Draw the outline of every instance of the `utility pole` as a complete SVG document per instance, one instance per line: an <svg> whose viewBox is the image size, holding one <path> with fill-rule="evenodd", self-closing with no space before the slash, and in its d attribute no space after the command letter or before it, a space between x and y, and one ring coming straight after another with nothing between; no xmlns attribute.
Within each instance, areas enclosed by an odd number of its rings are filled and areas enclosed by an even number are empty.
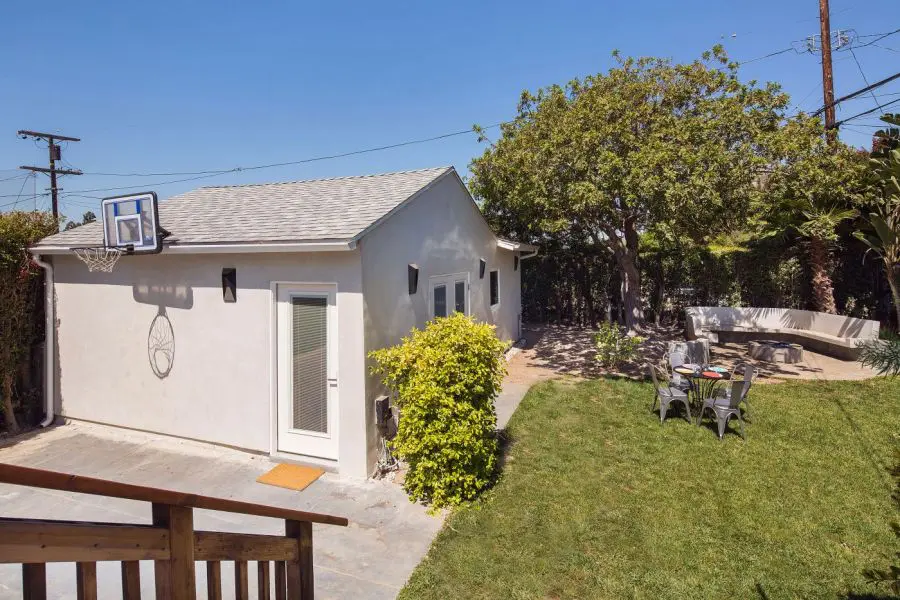
<svg viewBox="0 0 900 600"><path fill-rule="evenodd" d="M832 62L831 35L830 24L829 4L828 0L819 0L820 22L820 31L824 103L825 111L825 122L826 134L830 143L836 139L834 93Z"/></svg>
<svg viewBox="0 0 900 600"><path fill-rule="evenodd" d="M81 139L72 137L55 134L42 133L28 130L20 130L16 133L23 139L31 138L47 140L49 149L49 168L30 166L20 166L20 169L28 170L34 172L48 173L50 177L50 187L52 202L52 214L54 219L58 224L58 198L57 175L81 175L82 171L78 170L62 169L56 168L56 161L61 159L61 147L55 142L62 141L70 141L77 142Z"/></svg>

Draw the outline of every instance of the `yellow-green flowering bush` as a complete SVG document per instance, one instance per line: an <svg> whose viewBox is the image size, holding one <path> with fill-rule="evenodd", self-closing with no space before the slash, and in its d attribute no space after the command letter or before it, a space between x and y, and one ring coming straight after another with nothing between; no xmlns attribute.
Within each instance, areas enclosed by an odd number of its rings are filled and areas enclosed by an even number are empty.
<svg viewBox="0 0 900 600"><path fill-rule="evenodd" d="M637 336L629 336L615 324L602 321L594 337L594 341L598 352L595 356L596 360L605 368L616 368L624 363L631 362L636 358L639 346L645 339Z"/></svg>
<svg viewBox="0 0 900 600"><path fill-rule="evenodd" d="M497 338L493 326L477 323L471 318L456 312L453 316L431 320L423 330L415 329L396 346L374 351L369 356L376 362L372 372L381 376L384 384L396 392L400 413L397 436L391 441L392 451L409 465L403 486L412 499L431 503L434 509L472 499L491 482L496 464L498 449L495 433L496 421L494 400L499 392L505 368L503 355L506 345Z"/></svg>

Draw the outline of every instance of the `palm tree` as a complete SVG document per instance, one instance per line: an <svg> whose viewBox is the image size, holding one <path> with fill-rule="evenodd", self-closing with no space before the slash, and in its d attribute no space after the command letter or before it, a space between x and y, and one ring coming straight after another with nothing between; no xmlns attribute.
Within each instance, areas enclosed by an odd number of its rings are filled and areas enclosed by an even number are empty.
<svg viewBox="0 0 900 600"><path fill-rule="evenodd" d="M838 239L837 228L840 223L855 216L854 206L867 172L865 155L842 143L829 143L818 119L797 118L785 125L779 160L773 162L772 172L767 179L766 186L774 203L770 216L775 226L782 230L793 229L807 240L806 248L811 277L812 308L819 312L836 313L831 272L831 250Z"/></svg>
<svg viewBox="0 0 900 600"><path fill-rule="evenodd" d="M799 233L809 239L808 256L811 273L812 300L815 310L831 314L837 313L830 270L830 251L837 239L836 229L840 223L857 215L857 210L836 206L816 206L812 201L809 209L801 212L806 219L796 227Z"/></svg>
<svg viewBox="0 0 900 600"><path fill-rule="evenodd" d="M879 140L870 160L872 172L872 183L868 197L871 212L864 217L874 235L868 235L860 230L853 234L868 246L868 252L873 252L883 263L897 317L898 328L900 325L900 138L896 129L889 129L877 133ZM881 120L893 125L900 125L900 115L884 115Z"/></svg>

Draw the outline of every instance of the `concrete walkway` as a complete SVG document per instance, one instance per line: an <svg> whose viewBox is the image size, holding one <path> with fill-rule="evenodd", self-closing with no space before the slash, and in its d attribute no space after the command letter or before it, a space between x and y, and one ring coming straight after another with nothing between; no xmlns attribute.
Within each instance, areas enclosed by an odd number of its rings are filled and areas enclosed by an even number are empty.
<svg viewBox="0 0 900 600"><path fill-rule="evenodd" d="M495 402L495 408L497 415L497 429L504 429L523 398L529 389L538 382L561 376L537 358L536 344L540 341L542 332L538 330L531 330L525 329L525 345L521 348L516 348L507 355L507 373L504 379L501 392Z"/></svg>
<svg viewBox="0 0 900 600"><path fill-rule="evenodd" d="M18 439L0 450L0 462L35 467L169 489L344 516L351 520L348 528L314 525L314 557L317 598L393 599L426 552L441 525L441 518L427 515L424 507L409 502L401 487L384 481L346 481L328 473L300 493L255 482L255 478L275 465L267 458L211 445L84 423L72 423ZM0 512L2 516L114 522L150 523L150 507L145 503L0 484ZM199 529L283 535L283 523L277 520L202 510L195 511L195 524ZM48 598L75 598L75 569L73 564L48 564ZM117 563L98 563L99 598L121 597L120 576ZM21 568L17 565L0 565L0 598L21 598ZM154 597L152 563L142 562L143 597ZM223 590L233 595L233 572L231 563L223 563ZM198 581L205 581L205 567L198 564ZM250 569L251 589L255 588L255 569Z"/></svg>

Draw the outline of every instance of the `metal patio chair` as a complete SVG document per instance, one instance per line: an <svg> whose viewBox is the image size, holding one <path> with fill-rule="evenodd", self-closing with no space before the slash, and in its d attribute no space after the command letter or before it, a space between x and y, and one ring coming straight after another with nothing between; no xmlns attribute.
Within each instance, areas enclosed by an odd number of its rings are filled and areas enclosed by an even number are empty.
<svg viewBox="0 0 900 600"><path fill-rule="evenodd" d="M657 400L659 401L660 407L660 423L663 423L670 406L673 402L680 403L684 406L686 413L685 417L690 424L692 418L688 396L686 392L676 387L669 385L669 382L665 381L661 384L658 374L659 369L653 365L647 364L648 369L655 388L655 395L651 410L655 410Z"/></svg>
<svg viewBox="0 0 900 600"><path fill-rule="evenodd" d="M684 365L686 362L685 354L679 351L672 351L667 354L669 380L672 386L682 391L686 391L690 388L691 384L689 380L685 378L674 370L677 367Z"/></svg>
<svg viewBox="0 0 900 600"><path fill-rule="evenodd" d="M730 375L729 381L741 381L748 379L754 383L758 375L758 370L750 364L742 363L737 363L734 367ZM743 403L745 415L752 421L752 416L755 411L750 403L747 395L745 395L740 402ZM730 398L732 393L733 386L729 385L723 389L718 390L718 395L723 398Z"/></svg>
<svg viewBox="0 0 900 600"><path fill-rule="evenodd" d="M719 439L723 440L724 432L729 419L733 417L737 418L740 426L740 436L745 440L744 424L739 406L741 402L745 400L747 394L752 384L752 373L747 376L744 380L731 381L729 386L730 390L727 397L717 396L705 399L698 416L697 427L701 425L704 413L707 409L713 412L716 419Z"/></svg>

